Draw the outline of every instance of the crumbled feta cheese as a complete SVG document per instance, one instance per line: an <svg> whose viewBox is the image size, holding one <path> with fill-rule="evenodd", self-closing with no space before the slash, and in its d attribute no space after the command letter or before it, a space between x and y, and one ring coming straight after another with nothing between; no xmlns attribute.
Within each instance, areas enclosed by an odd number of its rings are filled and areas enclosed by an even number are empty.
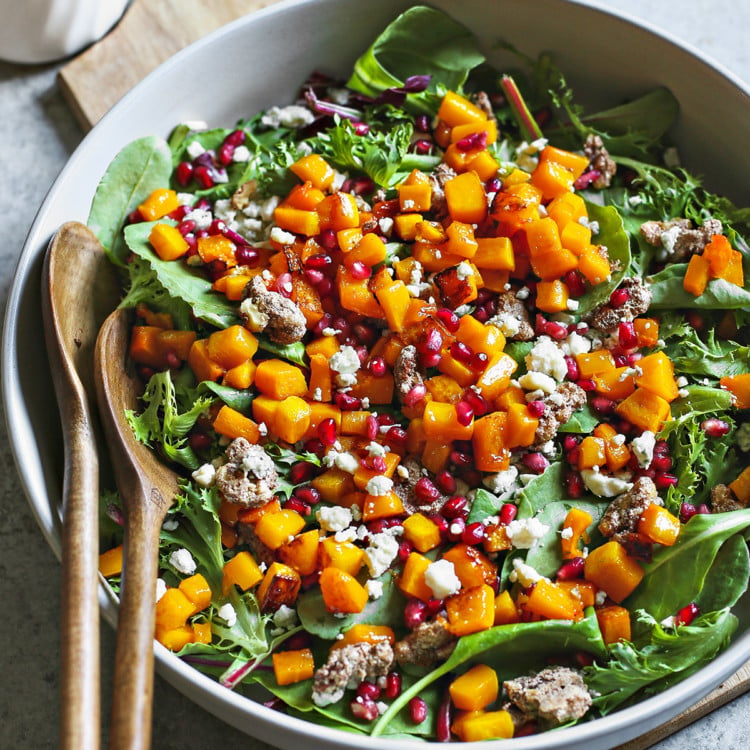
<svg viewBox="0 0 750 750"><path fill-rule="evenodd" d="M289 105L284 107L272 106L261 116L261 123L267 127L275 129L281 126L293 128L300 128L313 122L315 115L309 108L299 105Z"/></svg>
<svg viewBox="0 0 750 750"><path fill-rule="evenodd" d="M371 441L366 447L365 449L370 456L379 456L381 457L385 456L388 451L387 447L375 441Z"/></svg>
<svg viewBox="0 0 750 750"><path fill-rule="evenodd" d="M654 450L656 442L655 434L651 431L645 430L642 434L631 441L630 447L636 457L641 468L647 468L650 464L653 458Z"/></svg>
<svg viewBox="0 0 750 750"><path fill-rule="evenodd" d="M461 261L456 268L456 272L458 279L463 280L470 279L473 275L473 269L471 265L466 261Z"/></svg>
<svg viewBox="0 0 750 750"><path fill-rule="evenodd" d="M187 155L193 160L204 154L206 150L204 146L197 140L192 140L187 144L186 151Z"/></svg>
<svg viewBox="0 0 750 750"><path fill-rule="evenodd" d="M520 300L527 300L530 294L530 291L528 287L525 286L520 288L516 293L516 297Z"/></svg>
<svg viewBox="0 0 750 750"><path fill-rule="evenodd" d="M607 593L603 590L598 590L595 595L595 605L600 606L604 605L607 599Z"/></svg>
<svg viewBox="0 0 750 750"><path fill-rule="evenodd" d="M225 621L228 627L233 627L237 621L237 614L232 604L227 602L220 607L217 613L219 617Z"/></svg>
<svg viewBox="0 0 750 750"><path fill-rule="evenodd" d="M347 452L336 452L336 455L334 459L334 463L335 467L350 474L354 474L358 469L360 465L359 459L351 453Z"/></svg>
<svg viewBox="0 0 750 750"><path fill-rule="evenodd" d="M296 610L284 604L282 604L277 611L273 614L272 619L275 626L284 630L287 630L295 626L297 622L297 614Z"/></svg>
<svg viewBox="0 0 750 750"><path fill-rule="evenodd" d="M483 484L488 490L494 494L499 495L509 491L515 488L518 475L518 470L515 466L511 466L506 470L488 475L483 479Z"/></svg>
<svg viewBox="0 0 750 750"><path fill-rule="evenodd" d="M680 376L675 381L678 388L683 388L687 386L689 382L687 378L684 376Z"/></svg>
<svg viewBox="0 0 750 750"><path fill-rule="evenodd" d="M378 496L387 494L392 490L393 484L392 479L383 475L376 475L369 480L366 485L365 490L368 494Z"/></svg>
<svg viewBox="0 0 750 750"><path fill-rule="evenodd" d="M524 359L528 371L534 371L551 377L560 382L566 378L568 371L566 361L563 353L556 343L548 336L540 336Z"/></svg>
<svg viewBox="0 0 750 750"><path fill-rule="evenodd" d="M546 580L546 577L538 573L535 569L520 558L514 558L512 562L513 568L509 576L510 582L519 582L524 588L529 587L541 580Z"/></svg>
<svg viewBox="0 0 750 750"><path fill-rule="evenodd" d="M271 231L270 238L273 242L283 245L293 245L296 239L295 235L277 226L274 226Z"/></svg>
<svg viewBox="0 0 750 750"><path fill-rule="evenodd" d="M573 528L570 526L566 526L561 531L560 535L562 539L571 539L574 534Z"/></svg>
<svg viewBox="0 0 750 750"><path fill-rule="evenodd" d="M323 506L316 511L316 519L322 530L329 533L341 531L349 527L352 521L352 515L350 509L342 506Z"/></svg>
<svg viewBox="0 0 750 750"><path fill-rule="evenodd" d="M365 585L365 588L368 594L369 599L375 600L380 598L383 594L384 589L383 582L371 579L368 579Z"/></svg>
<svg viewBox="0 0 750 750"><path fill-rule="evenodd" d="M521 325L521 321L515 316L507 312L502 312L493 316L488 322L489 323L498 327L507 338L511 338L519 332Z"/></svg>
<svg viewBox="0 0 750 750"><path fill-rule="evenodd" d="M536 517L521 519L514 519L506 528L506 533L509 539L515 548L522 549L529 549L535 546L542 537L548 532L550 527L540 522Z"/></svg>
<svg viewBox="0 0 750 750"><path fill-rule="evenodd" d="M360 368L360 359L354 347L346 345L340 348L329 360L330 369L337 374L336 379L339 386L347 387L353 385L357 382L357 373Z"/></svg>
<svg viewBox="0 0 750 750"><path fill-rule="evenodd" d="M673 615L669 615L660 622L660 626L664 629L674 629L675 625L675 619Z"/></svg>
<svg viewBox="0 0 750 750"><path fill-rule="evenodd" d="M184 575L193 575L197 568L196 562L190 552L184 548L179 548L172 552L169 558L169 562L176 570Z"/></svg>
<svg viewBox="0 0 750 750"><path fill-rule="evenodd" d="M268 476L269 466L269 457L265 454L259 456L254 453L243 457L241 465L242 468L247 475L251 474L258 479L262 479Z"/></svg>
<svg viewBox="0 0 750 750"><path fill-rule="evenodd" d="M546 394L556 391L557 385L554 379L545 373L534 371L529 371L520 377L518 381L521 387L525 390L539 390Z"/></svg>
<svg viewBox="0 0 750 750"><path fill-rule="evenodd" d="M454 564L450 560L441 559L429 564L424 573L424 578L425 582L432 592L435 599L441 600L458 592L461 587L461 582L455 572Z"/></svg>
<svg viewBox="0 0 750 750"><path fill-rule="evenodd" d="M572 312L577 311L580 305L579 301L577 299L569 298L566 303L567 309Z"/></svg>
<svg viewBox="0 0 750 750"><path fill-rule="evenodd" d="M170 532L175 531L179 526L179 522L177 518L173 515L168 515L164 520L162 524L162 529Z"/></svg>
<svg viewBox="0 0 750 750"><path fill-rule="evenodd" d="M204 209L193 209L185 215L185 220L194 221L197 230L205 230L209 228L214 218L210 210Z"/></svg>
<svg viewBox="0 0 750 750"><path fill-rule="evenodd" d="M165 581L161 578L157 578L156 582L155 601L158 602L161 598L167 591L167 586Z"/></svg>
<svg viewBox="0 0 750 750"><path fill-rule="evenodd" d="M585 469L580 472L585 485L592 493L600 497L614 497L630 490L633 486L631 482L628 482L620 478L603 474L594 469Z"/></svg>
<svg viewBox="0 0 750 750"><path fill-rule="evenodd" d="M357 540L357 530L355 526L350 526L334 533L334 540L341 543L346 542L353 542ZM355 520L354 515L352 512L352 520ZM352 509L357 507L355 504Z"/></svg>
<svg viewBox="0 0 750 750"><path fill-rule="evenodd" d="M319 401L319 402L323 400L323 395L322 390L320 387L316 387L313 391L312 398L313 401Z"/></svg>
<svg viewBox="0 0 750 750"><path fill-rule="evenodd" d="M409 472L407 468L400 464L396 468L396 472L400 478L405 479L409 477ZM748 443L750 447L750 433L748 436Z"/></svg>
<svg viewBox="0 0 750 750"><path fill-rule="evenodd" d="M391 528L384 532L369 536L369 542L368 546L365 550L365 562L372 578L377 578L383 574L390 566L394 559L398 556L399 542Z"/></svg>
<svg viewBox="0 0 750 750"><path fill-rule="evenodd" d="M232 157L233 162L238 163L243 163L249 161L251 153L247 146L242 145L235 147Z"/></svg>

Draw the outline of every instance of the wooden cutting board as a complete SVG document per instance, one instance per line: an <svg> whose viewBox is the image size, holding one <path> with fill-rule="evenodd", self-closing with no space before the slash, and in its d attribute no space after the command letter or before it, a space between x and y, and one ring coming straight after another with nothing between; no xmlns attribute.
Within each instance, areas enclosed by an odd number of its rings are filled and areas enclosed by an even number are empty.
<svg viewBox="0 0 750 750"><path fill-rule="evenodd" d="M63 67L58 76L59 84L76 116L85 130L90 129L122 96L151 71L179 50L211 31L246 14L273 4L276 0L134 0L120 22L104 39L90 47ZM707 696L677 717L635 740L620 746L615 750L643 750L746 692L750 689L750 661Z"/></svg>

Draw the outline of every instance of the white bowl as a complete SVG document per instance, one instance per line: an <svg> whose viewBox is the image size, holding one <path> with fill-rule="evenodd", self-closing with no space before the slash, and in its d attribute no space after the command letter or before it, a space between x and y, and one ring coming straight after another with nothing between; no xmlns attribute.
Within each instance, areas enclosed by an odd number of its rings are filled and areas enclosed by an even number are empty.
<svg viewBox="0 0 750 750"><path fill-rule="evenodd" d="M106 166L121 147L140 135L167 134L179 121L206 120L211 125L228 125L269 105L290 102L308 73L314 69L345 75L358 55L396 14L413 3L406 0L300 0L280 3L222 28L169 60L119 102L85 138L51 188L33 224L19 260L6 311L2 358L3 398L19 474L43 534L56 554L60 554L60 490L62 483L62 449L56 408L40 326L40 273L44 251L51 235L66 220L86 221L91 198ZM550 50L576 92L593 105L610 104L662 84L670 88L682 104L682 112L675 133L685 167L705 176L706 185L737 200L750 169L750 153L736 146L745 141L750 113L750 93L741 82L666 36L589 3L560 0L461 0L433 0L432 5L454 14L479 35L489 60L499 67L508 54L492 46L499 37L510 41L528 55ZM730 676L750 657L750 603L739 606L740 627L732 645L706 668L661 694L602 719L568 729L511 741L516 749L573 747L608 748L640 735L674 717ZM237 728L281 748L296 748L303 740L309 748L394 748L414 743L368 738L322 727L288 717L223 688L157 645L157 668L166 679L195 702ZM116 623L116 604L103 585L100 596L104 615L111 624Z"/></svg>

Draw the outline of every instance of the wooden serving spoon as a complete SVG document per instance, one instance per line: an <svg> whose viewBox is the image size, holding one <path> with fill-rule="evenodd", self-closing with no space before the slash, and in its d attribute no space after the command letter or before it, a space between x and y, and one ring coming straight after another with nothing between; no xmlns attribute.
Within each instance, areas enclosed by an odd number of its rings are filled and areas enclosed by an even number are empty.
<svg viewBox="0 0 750 750"><path fill-rule="evenodd" d="M139 382L126 365L130 326L128 310L119 309L109 315L100 329L95 348L94 373L99 408L119 493L124 504L124 559L117 631L112 709L109 746L112 750L149 748L151 738L154 656L155 594L158 568L158 545L161 526L177 492L177 474L160 462L154 452L136 439L126 419L125 411L138 409Z"/></svg>
<svg viewBox="0 0 750 750"><path fill-rule="evenodd" d="M83 224L72 222L63 225L52 239L43 262L42 305L46 345L61 418L65 457L63 484L61 618L61 690L60 745L63 750L100 747L100 718L99 624L98 523L99 469L93 407L86 394L93 394L93 358L94 344L99 327L119 295L116 274L96 236Z"/></svg>

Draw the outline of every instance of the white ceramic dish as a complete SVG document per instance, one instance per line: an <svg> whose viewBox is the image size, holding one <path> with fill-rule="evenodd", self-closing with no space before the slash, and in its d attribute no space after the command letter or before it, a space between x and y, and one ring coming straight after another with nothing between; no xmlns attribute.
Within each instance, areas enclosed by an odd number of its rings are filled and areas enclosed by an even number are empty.
<svg viewBox="0 0 750 750"><path fill-rule="evenodd" d="M65 221L87 219L90 200L106 165L121 147L135 138L152 133L166 135L179 120L207 120L210 125L225 125L269 105L291 101L305 75L314 69L345 75L356 57L398 12L412 4L409 0L383 0L365 5L359 0L295 0L284 2L227 26L172 58L132 91L85 138L51 188L31 228L17 268L6 311L2 357L4 403L18 469L31 506L46 540L60 556L59 504L62 481L62 447L40 323L40 273L43 254L51 234ZM661 33L589 3L560 0L462 0L459 18L481 37L489 60L500 66L505 54L491 47L496 38L507 39L528 55L550 50L579 95L584 92L592 104L611 104L660 84L670 87L683 106L675 134L685 166L705 176L707 185L740 201L747 199L741 184L750 167L750 153L735 146L744 141L750 114L750 91L732 75ZM549 734L513 740L511 746L520 750L570 747L607 748L633 738L667 721L709 692L750 658L750 602L740 608L741 625L734 643L708 667L664 693L601 720ZM227 690L191 668L157 645L157 665L161 674L188 697L232 725L280 748L294 748L304 741L309 748L395 748L408 743L357 736L292 719ZM114 625L117 607L103 585L101 599L105 618ZM453 13L457 7L453 0L433 0L433 5Z"/></svg>

